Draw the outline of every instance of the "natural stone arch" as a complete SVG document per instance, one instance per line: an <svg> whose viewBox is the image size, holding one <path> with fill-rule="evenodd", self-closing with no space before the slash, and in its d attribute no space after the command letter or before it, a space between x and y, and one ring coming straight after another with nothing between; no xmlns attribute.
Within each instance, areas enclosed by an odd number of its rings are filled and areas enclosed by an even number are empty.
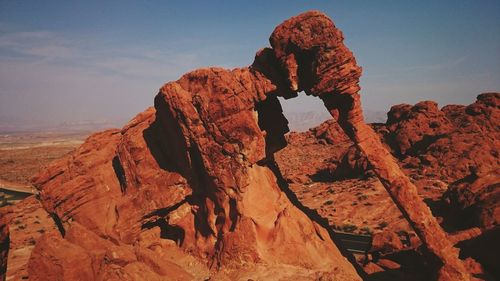
<svg viewBox="0 0 500 281"><path fill-rule="evenodd" d="M258 190L251 184L257 170L263 174L269 173L265 165L255 169L254 164L271 159L274 152L287 145L283 135L288 131L287 122L283 115L277 97L292 98L302 91L322 99L326 108L359 149L366 155L375 173L428 250L430 258L438 269L439 280L468 280L470 276L459 259L457 251L450 242L429 209L418 195L416 188L398 166L391 154L386 150L373 130L364 123L359 93L359 79L362 73L352 53L343 43L343 36L330 19L322 13L313 11L289 19L276 28L270 38L271 48L264 48L257 53L254 62L249 68L235 69L231 71L216 68L200 69L187 74L177 81L166 84L156 98L157 119L165 130L180 125L180 132L169 132L179 138L169 147L175 147L172 157L182 163L178 170L188 179L195 195L199 194L206 202L201 202L198 217L202 218L209 242L191 241L195 244L216 256L219 262L225 259L219 257L230 254L223 248L230 245L246 252L240 241L223 238L237 229L246 218L256 219L240 202L244 202L249 190ZM220 166L231 167L230 177L220 171ZM251 119L252 112L258 112L260 118ZM268 192L274 188L269 182Z"/></svg>
<svg viewBox="0 0 500 281"><path fill-rule="evenodd" d="M214 268L245 270L248 264L270 263L312 269L317 273L325 273L337 280L360 280L353 265L346 261L330 238L327 230L294 206L277 184L276 174L267 162L274 152L285 145L283 135L287 129L277 97L293 98L300 91L321 98L330 112L368 158L378 176L440 266L441 280L465 280L469 278L454 249L430 212L417 195L414 187L363 120L358 93L358 82L361 72L352 54L343 44L342 34L328 17L318 12L308 12L286 21L275 29L270 41L272 48L265 48L257 53L254 63L249 67L227 70L219 68L204 68L187 73L178 80L165 84L155 98L155 107L137 115L121 130L113 130L93 135L81 148L44 171L35 178L43 206L70 234L77 224L112 241L129 245L138 241L144 228L160 223L166 232L173 229L183 235L174 235L177 244L189 253L200 257ZM60 252L46 253L43 245L59 242L78 244L78 239L57 238L37 245L29 263L35 265L53 258L40 259L45 254L50 257L59 256ZM74 257L60 256L71 264L77 264ZM47 272L33 271L31 278L41 273L46 280ZM103 268L101 274L110 269Z"/></svg>
<svg viewBox="0 0 500 281"><path fill-rule="evenodd" d="M438 269L438 280L470 280L470 276L458 256L458 250L454 248L428 207L419 196L416 187L402 171L394 158L382 144L378 136L364 121L359 93L360 88L358 84L361 70L352 54L343 43L343 36L330 19L322 13L313 11L302 14L287 20L276 28L270 38L272 50L264 50L269 58L274 54L274 58L268 59L267 70L285 89L281 89L284 98L294 97L297 92L303 91L307 94L316 96L323 100L326 108L361 152L365 154L375 173L384 186L395 203L412 226L430 254L430 258Z"/></svg>

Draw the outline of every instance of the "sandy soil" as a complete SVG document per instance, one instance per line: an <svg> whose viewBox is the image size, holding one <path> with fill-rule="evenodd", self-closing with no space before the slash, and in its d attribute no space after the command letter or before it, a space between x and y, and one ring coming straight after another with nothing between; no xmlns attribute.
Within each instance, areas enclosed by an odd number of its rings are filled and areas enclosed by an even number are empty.
<svg viewBox="0 0 500 281"><path fill-rule="evenodd" d="M34 132L32 133L0 134L0 184L3 186L29 186L29 178L55 160L76 148L89 134L89 132L69 133Z"/></svg>

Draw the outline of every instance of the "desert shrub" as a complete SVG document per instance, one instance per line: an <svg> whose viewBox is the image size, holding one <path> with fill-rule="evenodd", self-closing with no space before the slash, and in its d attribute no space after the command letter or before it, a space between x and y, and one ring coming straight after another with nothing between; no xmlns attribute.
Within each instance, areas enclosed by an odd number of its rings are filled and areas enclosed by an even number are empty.
<svg viewBox="0 0 500 281"><path fill-rule="evenodd" d="M367 195L360 195L358 198L359 202L360 201L368 199L368 196Z"/></svg>
<svg viewBox="0 0 500 281"><path fill-rule="evenodd" d="M380 223L379 222L378 226L381 230L382 229L388 226L388 223L384 221Z"/></svg>
<svg viewBox="0 0 500 281"><path fill-rule="evenodd" d="M373 232L370 227L365 226L367 227L363 227L359 230L363 233L366 234L372 234Z"/></svg>

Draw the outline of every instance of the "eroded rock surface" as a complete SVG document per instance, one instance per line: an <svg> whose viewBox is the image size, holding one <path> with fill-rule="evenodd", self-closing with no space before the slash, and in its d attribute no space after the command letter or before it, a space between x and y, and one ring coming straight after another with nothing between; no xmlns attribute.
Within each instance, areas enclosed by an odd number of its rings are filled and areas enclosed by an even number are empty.
<svg viewBox="0 0 500 281"><path fill-rule="evenodd" d="M468 176L473 171L480 174L488 172L500 166L499 149L500 145L499 140L500 129L496 121L500 116L500 93L486 93L478 95L476 101L468 106L456 105L448 105L439 110L434 102L422 102L413 106L407 105L394 106L388 114L388 120L385 126L384 140L393 148L393 152L408 166L419 167L423 174L432 175L450 183Z"/></svg>
<svg viewBox="0 0 500 281"><path fill-rule="evenodd" d="M51 216L57 229L43 234L37 239L26 267L31 280L42 280L48 276L52 280L204 280L211 276L216 280L281 279L307 279L360 280L360 272L343 256L332 239L327 219L303 206L289 189L289 183L296 184L333 177L350 177L341 171L359 172L372 169L396 204L389 207L400 209L427 248L441 280L468 280L470 276L445 234L417 193L417 189L398 165L373 129L364 123L358 94L361 71L352 54L343 43L343 35L324 14L312 11L289 19L276 28L270 38L271 47L260 50L251 66L237 69L205 68L187 73L178 80L165 84L155 98L154 106L139 114L120 130L110 130L93 135L78 149L55 163L34 178L44 211ZM340 126L329 124L308 132L315 137L314 145L331 144L347 149L354 143L356 147L344 154L337 149L331 149L337 160L323 163L324 169L318 173L287 177L287 170L275 162L275 153L287 145L285 134L288 128L277 97L293 98L301 91L321 98ZM393 139L388 144L399 157L416 158L416 152L435 151L434 157L444 152L437 146L453 129L454 124L448 118L453 109L439 111L433 102L425 102L412 106L401 106L391 111L388 124L374 128L386 139ZM495 114L492 108L499 105L490 94L479 97L477 105L462 110L475 121L495 129L495 123L485 121L480 114ZM300 143L308 141L308 137L293 135L288 138ZM409 166L419 165L424 160L401 160ZM314 167L303 168L314 173ZM386 261L385 267L394 266Z"/></svg>
<svg viewBox="0 0 500 281"><path fill-rule="evenodd" d="M462 179L457 181L450 185L444 197L450 207L456 223L462 227L479 227L484 230L491 229L498 226L500 218L500 168L480 175L472 174L467 176Z"/></svg>
<svg viewBox="0 0 500 281"><path fill-rule="evenodd" d="M370 124L385 143L388 149L395 145L400 146L388 127L397 128L399 132L408 132L412 134L401 138L410 140L406 143L417 143L412 139L425 135L433 135L429 125L436 121L436 117L442 119L446 110L447 132L438 134L437 138L429 138L429 142L417 149L410 148L411 153L403 155L395 149L391 151L405 172L416 185L419 196L426 201L454 238L460 236L456 231L480 225L485 229L498 228L498 200L495 196L498 183L495 170L487 171L492 167L498 166L497 150L498 126L493 126L491 121L498 117L497 101L500 95L493 93L480 94L476 102L468 106L459 106L449 105L440 110L435 106L429 107L416 106L419 110L415 115L422 124L418 126L409 116L414 106L406 105L394 106L389 115L394 114L394 108L406 108L406 118L395 119L384 124ZM338 124L329 121L307 132L290 134L287 138L289 145L277 154L277 160L286 179L303 204L318 211L322 216L327 218L331 226L340 231L347 231L361 234L385 232L389 231L397 234L407 247L418 247L421 242L414 235L413 231L376 178L370 176L370 166L367 171L362 169L367 161L366 157L359 157L359 150L353 148L352 142L345 138L343 133L333 133L327 143L321 135L314 132L337 132ZM482 115L469 116L464 109L478 106L482 109ZM335 176L338 171L356 176L354 178ZM453 169L457 163L466 163L468 169ZM472 236L459 239L453 243L481 236L481 232ZM440 201L444 192L446 198L445 202ZM414 130L406 130L404 126L410 126ZM306 160L307 167L301 168ZM487 105L480 100L488 100ZM450 183L450 192L446 191ZM467 129L474 125L474 130ZM427 102L418 104L434 104ZM465 148L473 148L470 152Z"/></svg>
<svg viewBox="0 0 500 281"><path fill-rule="evenodd" d="M206 279L208 274L216 274L217 278L242 277L262 276L262 267L269 273L275 268L294 268L279 278L292 279L296 276L313 279L320 276L341 280L360 280L359 275L334 244L327 230L296 207L281 188L274 170L273 153L286 145L284 134L289 130L276 96L293 95L282 76L274 49L265 49L257 53L254 64L250 67L231 70L216 68L199 69L163 86L155 99L155 108L141 113L120 130L110 130L91 136L74 152L59 160L33 179L40 192L40 200L44 208L54 219L58 231L44 234L38 239L27 266L31 280L41 280L47 276L54 280L139 280L177 280ZM310 28L328 28L329 32L338 33L329 19L321 13L314 12L302 15L309 18ZM181 249L183 259L170 260L166 258L172 247ZM181 262L190 257L202 264L197 267ZM341 40L328 43L345 49ZM271 38L272 44L280 43ZM148 242L141 242L144 236Z"/></svg>
<svg viewBox="0 0 500 281"><path fill-rule="evenodd" d="M8 240L3 240L2 252L7 255L4 261L8 263L5 271L7 280L22 280L28 278L27 263L38 240L47 232L56 231L57 228L49 214L45 210L35 196L31 196L16 204L0 209L0 216L3 221L2 227L8 231Z"/></svg>
<svg viewBox="0 0 500 281"><path fill-rule="evenodd" d="M437 275L439 280L470 280L471 276L458 257L458 251L447 239L446 235L431 212L418 195L416 187L398 165L394 158L381 142L375 131L364 122L359 92L359 78L361 74L361 68L357 65L353 55L342 43L343 39L342 33L333 27L333 22L326 20L316 20L321 16L309 13L297 16L286 21L275 29L271 37L270 42L283 70L286 74L286 84L291 91L303 91L308 94L320 97L331 114L337 121L347 135L366 156L375 173L403 214L408 220L427 249L437 268Z"/></svg>
<svg viewBox="0 0 500 281"><path fill-rule="evenodd" d="M3 280L5 279L6 275L8 256L8 255L10 244L9 230L8 228L9 226L7 222L5 217L1 217L3 218L0 218L0 279Z"/></svg>

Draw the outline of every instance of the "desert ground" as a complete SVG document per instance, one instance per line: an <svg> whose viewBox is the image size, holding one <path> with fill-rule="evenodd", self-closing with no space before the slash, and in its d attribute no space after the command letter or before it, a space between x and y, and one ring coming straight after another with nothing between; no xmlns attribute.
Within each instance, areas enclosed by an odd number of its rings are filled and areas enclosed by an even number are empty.
<svg viewBox="0 0 500 281"><path fill-rule="evenodd" d="M90 132L86 131L76 132L55 132L33 131L27 131L25 132L4 132L0 133L0 188L4 192L0 191L4 199L1 204L13 204L31 194L36 193L36 191L31 184L30 179L34 174L38 173L49 165L53 161L72 151L83 142Z"/></svg>
<svg viewBox="0 0 500 281"><path fill-rule="evenodd" d="M0 185L5 186L13 184L26 186L30 184L29 179L54 160L59 158L72 150L83 142L90 132L68 133L61 132L57 133L35 132L18 132L16 133L0 133Z"/></svg>

